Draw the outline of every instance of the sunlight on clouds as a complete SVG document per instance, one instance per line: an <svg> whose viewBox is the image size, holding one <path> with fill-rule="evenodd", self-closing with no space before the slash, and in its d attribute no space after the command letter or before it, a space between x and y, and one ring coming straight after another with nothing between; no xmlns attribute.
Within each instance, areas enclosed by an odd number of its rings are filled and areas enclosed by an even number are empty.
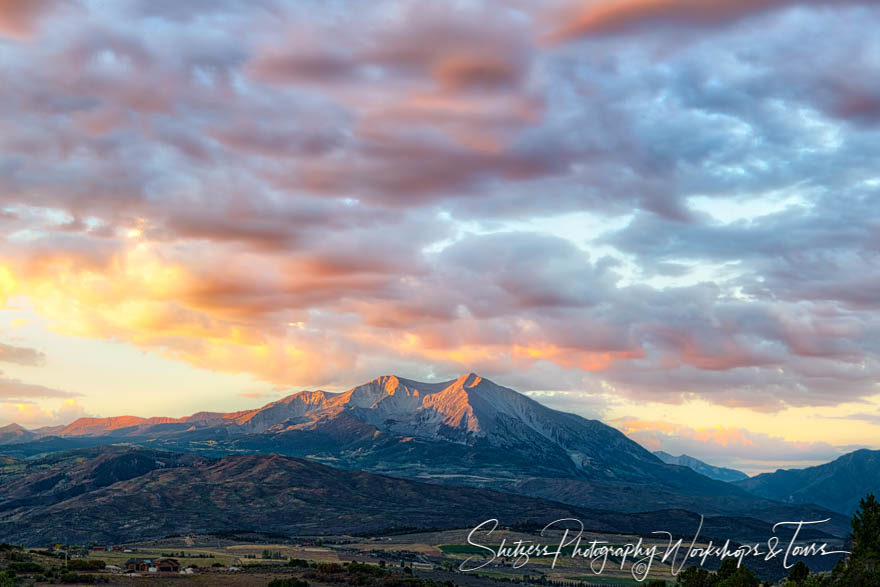
<svg viewBox="0 0 880 587"><path fill-rule="evenodd" d="M758 195L750 194L746 196L735 198L720 198L716 196L693 196L687 199L687 204L692 210L708 214L717 221L724 223L730 223L740 221L751 221L758 218L785 211L793 206L801 207L809 205L808 201L799 194L791 192L790 188L781 193L770 193Z"/></svg>
<svg viewBox="0 0 880 587"><path fill-rule="evenodd" d="M13 422L28 428L34 428L44 426L49 426L68 423L78 418L92 415L75 399L67 399L59 404L54 409L35 403L22 403L0 402L0 423Z"/></svg>
<svg viewBox="0 0 880 587"><path fill-rule="evenodd" d="M786 461L802 466L826 461L855 447L880 445L880 426L864 421L848 419L849 415L872 410L863 403L853 402L818 410L814 408L789 408L780 413L770 414L756 412L750 409L725 407L698 400L690 400L676 407L652 402L641 403L619 400L609 405L608 421L636 441L653 450L664 450L676 455L683 452L718 465L738 467L749 472L772 470ZM880 413L880 395L866 401ZM656 418L633 417L627 414L653 414ZM816 439L823 439L830 442L820 442Z"/></svg>
<svg viewBox="0 0 880 587"><path fill-rule="evenodd" d="M650 429L653 425L656 431L669 431L670 427L683 426L693 426L694 422L706 423L706 439L723 438L723 435L714 436L707 430L716 429L747 429L754 432L783 437L792 442L808 442L817 438L834 438L836 444L880 443L880 427L867 422L842 419L849 415L874 410L880 412L880 394L863 402L850 402L822 408L808 407L790 407L780 412L771 413L756 411L747 407L730 407L695 399L689 400L678 406L673 406L656 402L634 402L623 400L614 406L611 418L628 418L627 414L646 412L659 415L662 420L647 423L640 420L632 420L631 425L641 430Z"/></svg>
<svg viewBox="0 0 880 587"><path fill-rule="evenodd" d="M26 321L13 335L20 344L37 347L47 356L47 365L41 369L7 362L3 367L4 375L34 384L80 392L83 396L81 400L101 417L123 414L185 416L209 407L221 411L236 411L253 407L254 403L238 395L242 389L272 391L273 386L260 382L250 374L200 368L157 348L136 345L117 340L66 336L50 329L47 320L37 315L29 302L19 297L15 308L0 309L0 334L2 330L4 318L9 322ZM132 398L149 398L143 410L135 411L132 406ZM33 401L44 407L52 407L52 399Z"/></svg>
<svg viewBox="0 0 880 587"><path fill-rule="evenodd" d="M9 297L11 297L16 287L16 282L13 280L12 273L8 268L0 264L0 306L5 306Z"/></svg>
<svg viewBox="0 0 880 587"><path fill-rule="evenodd" d="M595 372L607 370L616 360L637 358L643 356L641 350L628 352L624 351L618 352L587 352L572 348L567 348L549 344L527 346L514 344L511 351L513 356L535 360L547 360L566 368L578 368L582 370Z"/></svg>
<svg viewBox="0 0 880 587"><path fill-rule="evenodd" d="M423 340L417 335L413 333L406 333L397 347L403 355L417 358L426 357L431 360L450 361L464 365L469 365L500 360L504 357L506 348L478 345L458 345L452 348L437 348L425 345ZM368 340L374 340L372 336L368 336Z"/></svg>
<svg viewBox="0 0 880 587"><path fill-rule="evenodd" d="M79 266L74 259L56 256L19 268L20 277L13 277L16 269L0 265L4 297L19 296L31 302L37 313L46 319L50 330L68 336L125 341L201 368L234 373L249 373L271 382L311 381L323 378L326 369L348 366L344 357L326 357L319 350L311 349L305 339L299 342L264 331L258 323L243 322L216 309L200 307L195 294L200 286L197 277L184 267L164 260L148 244L140 243L115 256L103 271Z"/></svg>
<svg viewBox="0 0 880 587"><path fill-rule="evenodd" d="M732 444L736 444L751 447L756 446L750 439L746 437L744 431L740 429L732 429L716 426L711 428L701 428L697 429L693 439L702 442L711 442L726 447Z"/></svg>
<svg viewBox="0 0 880 587"><path fill-rule="evenodd" d="M410 331L402 337L397 344L391 345L403 354L415 358L456 363L459 370L468 370L477 365L509 364L524 369L541 361L547 361L565 368L575 368L592 372L602 371L610 367L615 361L641 357L641 351L591 352L546 343L522 344L478 344L458 343L447 348L439 346ZM366 340L376 340L366 334Z"/></svg>
<svg viewBox="0 0 880 587"><path fill-rule="evenodd" d="M789 462L816 464L829 461L853 448L844 446L838 447L819 441L791 441L777 434L767 434L744 428L717 426L705 427L674 423L663 420L649 420L634 418L619 418L610 422L632 439L651 450L663 450L674 455L686 454L708 462L714 465L738 468L750 474L774 470L782 463Z"/></svg>

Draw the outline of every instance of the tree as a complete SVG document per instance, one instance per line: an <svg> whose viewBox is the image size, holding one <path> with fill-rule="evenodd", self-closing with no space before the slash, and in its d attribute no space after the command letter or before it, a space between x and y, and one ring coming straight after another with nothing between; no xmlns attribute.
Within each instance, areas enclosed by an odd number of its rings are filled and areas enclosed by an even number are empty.
<svg viewBox="0 0 880 587"><path fill-rule="evenodd" d="M723 560L723 561L719 569L716 574L717 578L721 580L727 579L735 574L738 568L737 561L733 558L727 558Z"/></svg>
<svg viewBox="0 0 880 587"><path fill-rule="evenodd" d="M860 507L851 521L853 542L852 557L872 556L876 557L880 556L880 505L873 494L869 494L864 498L860 500Z"/></svg>
<svg viewBox="0 0 880 587"><path fill-rule="evenodd" d="M861 500L859 509L851 520L852 536L852 547L850 555L844 564L838 564L833 571L834 585L868 587L880 586L880 505L873 494L869 494Z"/></svg>
<svg viewBox="0 0 880 587"><path fill-rule="evenodd" d="M760 579L748 568L738 566L738 561L732 558L728 558L723 561L717 573L711 574L705 579L706 583L694 583L694 585L701 587L760 587Z"/></svg>
<svg viewBox="0 0 880 587"><path fill-rule="evenodd" d="M800 586L806 579L809 575L810 571L806 564L802 561L798 561L792 568L787 579L796 585Z"/></svg>
<svg viewBox="0 0 880 587"><path fill-rule="evenodd" d="M737 566L737 560L730 558L723 561L717 573L712 573L699 567L690 567L678 574L678 582L683 587L761 587L761 580L749 568Z"/></svg>
<svg viewBox="0 0 880 587"><path fill-rule="evenodd" d="M677 578L682 587L711 587L713 578L707 570L696 566L692 566L679 573Z"/></svg>
<svg viewBox="0 0 880 587"><path fill-rule="evenodd" d="M734 573L727 577L718 581L713 585L716 587L760 587L761 582L757 575L749 569L745 567L739 567Z"/></svg>

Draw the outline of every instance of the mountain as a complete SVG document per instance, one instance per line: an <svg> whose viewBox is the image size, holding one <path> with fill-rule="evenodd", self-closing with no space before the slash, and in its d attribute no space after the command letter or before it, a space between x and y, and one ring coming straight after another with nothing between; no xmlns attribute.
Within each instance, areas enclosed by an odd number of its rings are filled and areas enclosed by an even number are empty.
<svg viewBox="0 0 880 587"><path fill-rule="evenodd" d="M9 444L30 441L38 437L32 432L27 430L18 424L13 423L0 428L0 444Z"/></svg>
<svg viewBox="0 0 880 587"><path fill-rule="evenodd" d="M858 508L859 500L870 492L880 496L880 450L861 449L844 455L826 464L802 469L778 470L772 473L764 473L736 483L736 485L757 496L791 504L813 503L845 515L852 515Z"/></svg>
<svg viewBox="0 0 880 587"><path fill-rule="evenodd" d="M275 455L238 455L216 458L131 447L100 447L55 454L30 461L10 472L0 472L0 533L6 541L41 547L53 543L123 543L171 535L258 531L292 536L389 531L393 529L468 528L493 517L504 523L539 527L563 518L578 518L591 530L646 534L660 528L682 536L692 536L701 522L695 513L672 510L630 515L578 508L553 502L473 488L428 484L363 472L337 469L305 460ZM773 534L768 523L746 518L707 517L701 536L730 537L742 540L762 540ZM826 534L808 529L803 537L829 538Z"/></svg>
<svg viewBox="0 0 880 587"><path fill-rule="evenodd" d="M61 429L52 429L52 436L67 438L149 439L198 443L203 440L222 440L242 444L278 444L280 449L298 447L300 438L307 437L306 448L338 447L341 441L368 441L381 451L389 438L418 445L422 442L451 444L474 451L485 451L502 462L471 455L502 474L515 478L506 463L514 458L522 466L582 477L612 479L643 479L645 468L663 470L662 462L617 430L599 422L550 409L521 394L472 374L444 383L423 383L391 376L382 377L338 395L319 391L303 391L257 409L227 414L204 412L183 418L142 418L127 416L108 418L82 418ZM463 469L473 469L466 462Z"/></svg>
<svg viewBox="0 0 880 587"><path fill-rule="evenodd" d="M705 476L719 481L732 482L747 479L748 475L740 471L733 469L713 466L706 463L693 457L683 454L679 456L674 456L663 451L655 451L652 453L665 463L687 467Z"/></svg>
<svg viewBox="0 0 880 587"><path fill-rule="evenodd" d="M201 412L185 418L83 418L61 429L34 432L48 435L28 443L3 446L0 452L15 457L27 457L61 449L122 442L184 452L196 452L210 456L249 453L274 453L313 460L340 468L362 470L438 484L467 485L568 503L578 507L635 512L669 508L687 509L708 515L755 515L769 522L792 516L828 518L829 511L813 506L791 506L757 497L730 484L710 479L686 467L668 465L617 430L600 422L549 408L517 392L472 373L443 383L424 383L393 376L381 377L340 394L306 390L256 409L230 413ZM849 522L842 516L833 516L832 531L846 532Z"/></svg>

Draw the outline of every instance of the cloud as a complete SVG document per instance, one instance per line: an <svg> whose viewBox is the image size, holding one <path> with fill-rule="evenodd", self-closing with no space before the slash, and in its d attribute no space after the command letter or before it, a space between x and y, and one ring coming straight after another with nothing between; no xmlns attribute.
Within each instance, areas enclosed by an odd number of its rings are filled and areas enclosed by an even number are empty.
<svg viewBox="0 0 880 587"><path fill-rule="evenodd" d="M14 401L19 400L28 401L34 398L70 398L79 394L35 384L29 384L17 379L3 377L0 371L0 400Z"/></svg>
<svg viewBox="0 0 880 587"><path fill-rule="evenodd" d="M857 413L839 417L839 419L851 420L865 422L874 425L880 426L880 414L866 413Z"/></svg>
<svg viewBox="0 0 880 587"><path fill-rule="evenodd" d="M798 5L827 5L832 6L860 1L842 2L831 0L742 0L734 3L723 0L585 0L577 3L562 11L566 22L551 32L550 38L558 41L586 36L627 32L648 27L669 24L704 27L727 24L747 16L776 9ZM862 0L866 4L870 4L872 0Z"/></svg>
<svg viewBox="0 0 880 587"><path fill-rule="evenodd" d="M795 463L800 466L827 462L852 449L852 447L837 447L825 442L796 442L773 436L752 432L742 428L720 427L696 427L684 426L661 420L647 420L635 418L621 418L610 422L631 438L651 450L663 450L674 455L687 454L717 466L741 467L748 472L759 472L774 470L784 463Z"/></svg>
<svg viewBox="0 0 880 587"><path fill-rule="evenodd" d="M13 0L0 0L0 35L14 39L25 39L31 36L35 31L41 18L45 16L58 5L62 3L61 0L29 0L25 1Z"/></svg>
<svg viewBox="0 0 880 587"><path fill-rule="evenodd" d="M0 362L5 362L29 366L35 366L44 364L46 358L43 353L34 349L25 347L21 347L0 343Z"/></svg>
<svg viewBox="0 0 880 587"><path fill-rule="evenodd" d="M454 193L476 195L491 177L504 176L516 181L558 173L566 164L564 154L531 148L516 139L542 119L542 96L531 87L533 52L528 43L532 33L518 11L478 4L447 9L407 6L390 20L381 9L333 19L320 30L306 30L261 47L246 68L256 81L291 88L315 88L349 113L349 120L334 131L334 156L315 159L307 169L285 173L280 179L281 185L304 184L313 192L329 195L350 192L385 203L401 205L414 199L436 200ZM358 92L377 83L387 90Z"/></svg>
<svg viewBox="0 0 880 587"><path fill-rule="evenodd" d="M0 403L0 422L7 423L16 423L27 428L35 428L45 426L65 425L79 418L93 416L75 399L67 399L55 410L44 408L35 403L25 401L14 403L4 402Z"/></svg>
<svg viewBox="0 0 880 587"><path fill-rule="evenodd" d="M697 399L772 413L788 406L823 405L875 395L880 368L876 289L880 282L876 161L880 156L877 99L878 13L869 3L844 3L833 12L812 1L773 11L778 2L609 2L582 4L577 43L541 44L548 8L515 3L480 2L426 9L422 4L380 1L347 9L310 3L136 2L40 20L40 43L0 43L0 74L9 82L0 92L0 300L29 303L54 332L117 341L208 369L247 374L281 386L342 386L401 369L439 378L475 370L531 390L563 392L553 401L570 406L603 385L623 398L676 403ZM606 33L639 29L639 38Z"/></svg>
<svg viewBox="0 0 880 587"><path fill-rule="evenodd" d="M264 391L254 390L250 391L245 391L238 394L240 398L241 397L251 399L260 400L277 399L279 394Z"/></svg>

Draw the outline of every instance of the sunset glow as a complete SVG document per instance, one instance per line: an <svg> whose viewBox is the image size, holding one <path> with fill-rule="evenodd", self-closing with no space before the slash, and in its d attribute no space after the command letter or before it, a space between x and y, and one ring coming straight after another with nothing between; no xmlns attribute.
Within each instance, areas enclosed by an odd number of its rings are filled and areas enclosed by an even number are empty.
<svg viewBox="0 0 880 587"><path fill-rule="evenodd" d="M880 91L880 10L876 2L636 0L418 3L382 1L343 7L328 3L93 1L0 2L0 231L0 425L49 426L88 416L168 416L251 408L301 389L344 390L385 373L441 382L471 371L528 394L548 406L607 421L649 449L688 454L749 472L819 463L858 447L880 448Z"/></svg>

